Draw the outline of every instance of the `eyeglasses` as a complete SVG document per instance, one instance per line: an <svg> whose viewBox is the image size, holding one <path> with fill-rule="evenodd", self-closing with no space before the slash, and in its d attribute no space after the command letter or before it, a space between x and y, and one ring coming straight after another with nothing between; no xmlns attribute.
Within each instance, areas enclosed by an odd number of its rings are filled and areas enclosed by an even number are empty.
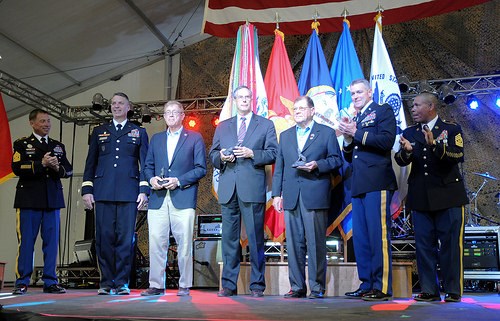
<svg viewBox="0 0 500 321"><path fill-rule="evenodd" d="M172 111L168 110L164 112L164 115L170 116L169 115L177 116L183 113L182 111Z"/></svg>
<svg viewBox="0 0 500 321"><path fill-rule="evenodd" d="M243 99L247 100L251 99L251 96L247 95L248 96L236 96L236 99L243 100Z"/></svg>
<svg viewBox="0 0 500 321"><path fill-rule="evenodd" d="M295 112L296 111L301 111L301 112L311 108L313 108L308 106L306 107L301 106L299 107L293 107L293 111Z"/></svg>

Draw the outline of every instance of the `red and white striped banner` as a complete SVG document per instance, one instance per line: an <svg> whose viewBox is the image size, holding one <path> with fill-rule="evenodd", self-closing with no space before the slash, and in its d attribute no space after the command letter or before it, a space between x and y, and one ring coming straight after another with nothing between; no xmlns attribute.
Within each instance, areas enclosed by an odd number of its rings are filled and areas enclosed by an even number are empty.
<svg viewBox="0 0 500 321"><path fill-rule="evenodd" d="M362 29L374 27L373 17L377 7L377 1L369 0L252 0L206 0L202 32L220 37L235 37L239 27L246 22L250 22L258 28L260 35L273 35L276 28L276 17L278 17L280 30L286 34L309 34L311 30L311 23L315 16L320 23L321 33L342 32L342 13L345 9L349 12L348 16L351 23L352 29ZM488 0L392 0L379 0L380 5L384 10L384 25L394 24L438 15L487 2Z"/></svg>

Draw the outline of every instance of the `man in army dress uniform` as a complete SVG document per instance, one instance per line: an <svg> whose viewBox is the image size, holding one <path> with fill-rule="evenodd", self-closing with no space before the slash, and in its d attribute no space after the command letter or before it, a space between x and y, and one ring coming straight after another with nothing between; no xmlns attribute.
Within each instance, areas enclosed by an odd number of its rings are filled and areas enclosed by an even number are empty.
<svg viewBox="0 0 500 321"><path fill-rule="evenodd" d="M100 272L100 288L97 294L104 295L114 294L127 295L131 292L128 286L133 258L133 247L137 210L146 204L149 187L140 168L145 162L148 146L148 137L145 129L127 121L127 112L131 109L131 104L127 96L123 93L115 93L111 100L111 111L113 115L113 121L95 128L92 134L83 177L82 190L83 201L86 209L95 209L96 229L96 251Z"/></svg>
<svg viewBox="0 0 500 321"><path fill-rule="evenodd" d="M361 298L367 301L385 301L392 298L392 269L390 235L391 219L390 204L394 190L398 188L394 172L392 168L391 152L396 136L396 122L392 109L388 104L378 105L372 99L373 92L368 81L364 79L353 80L350 86L351 97L357 113L356 121L343 117L339 125L339 129L344 136L344 146L343 150L345 159L353 164L352 193L353 233L353 241L358 273L361 284L358 290L345 293L349 297Z"/></svg>
<svg viewBox="0 0 500 321"><path fill-rule="evenodd" d="M421 293L413 298L418 301L441 301L440 290L437 274L437 265L439 261L442 276L446 302L460 302L463 289L463 244L464 222L464 206L468 201L463 179L458 164L464 162L462 130L459 125L443 121L437 114L436 110L438 103L436 96L430 93L422 93L415 97L411 111L414 120L417 124L406 129L400 139L401 147L395 157L396 162L401 166L412 164L408 182L409 186L406 205L413 211L412 219L414 227L417 264Z"/></svg>
<svg viewBox="0 0 500 321"><path fill-rule="evenodd" d="M48 293L66 293L65 289L58 284L56 269L60 223L60 209L65 207L62 184L60 179L72 176L72 166L67 159L64 145L48 136L51 128L50 116L45 110L35 109L29 113L29 121L34 133L28 137L19 139L13 143L14 152L12 162L12 170L19 178L16 191L14 206L17 210L17 221L18 251L15 269L16 277L14 295L22 295L27 293L33 268L34 245L40 229L43 245L44 263L42 279L44 283L43 292Z"/></svg>

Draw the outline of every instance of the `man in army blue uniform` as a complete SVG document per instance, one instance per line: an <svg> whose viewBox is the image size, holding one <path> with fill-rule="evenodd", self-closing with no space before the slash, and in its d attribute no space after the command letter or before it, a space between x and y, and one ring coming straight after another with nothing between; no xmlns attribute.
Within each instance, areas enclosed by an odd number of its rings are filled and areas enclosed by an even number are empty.
<svg viewBox="0 0 500 321"><path fill-rule="evenodd" d="M392 109L388 104L378 105L372 101L372 90L368 81L364 79L352 81L350 88L353 104L357 112L356 121L343 117L339 125L339 129L344 136L344 158L353 164L353 174L351 191L352 195L353 230L353 241L358 273L361 284L358 290L346 293L346 296L360 298L367 301L382 301L389 300L392 296L392 270L390 241L391 219L390 204L393 193L397 186L395 175L392 168L391 153L396 137L396 122Z"/></svg>
<svg viewBox="0 0 500 321"><path fill-rule="evenodd" d="M12 170L19 178L16 191L14 206L17 210L17 222L18 252L15 270L16 276L14 295L22 295L27 293L33 268L34 245L40 229L43 245L44 263L42 279L44 282L43 293L66 293L65 289L58 284L56 269L60 224L60 209L65 207L63 189L60 179L72 176L72 166L67 159L64 145L48 136L51 128L50 116L45 110L35 109L29 113L29 121L34 133L28 137L19 139L13 143L14 150L12 162Z"/></svg>
<svg viewBox="0 0 500 321"><path fill-rule="evenodd" d="M435 95L428 93L422 93L415 97L411 111L414 120L417 124L406 129L400 139L401 147L395 157L396 162L401 166L412 165L408 181L409 186L406 205L413 211L412 217L414 228L418 274L421 287L421 292L413 298L418 301L441 301L440 289L438 281L437 266L439 261L442 276L446 302L460 302L463 289L463 244L464 222L464 206L468 201L463 179L458 164L464 161L462 132L459 125L443 121L437 114L438 101Z"/></svg>
<svg viewBox="0 0 500 321"><path fill-rule="evenodd" d="M127 113L131 108L131 104L127 96L123 93L115 93L111 100L111 110L113 117L113 121L95 128L92 133L83 177L82 190L83 201L86 209L95 209L96 229L96 251L100 272L100 288L97 294L104 295L114 294L127 295L131 292L128 286L134 252L133 247L137 210L143 207L147 202L147 195L149 187L140 168L145 162L148 146L148 137L145 129L138 126L127 120Z"/></svg>

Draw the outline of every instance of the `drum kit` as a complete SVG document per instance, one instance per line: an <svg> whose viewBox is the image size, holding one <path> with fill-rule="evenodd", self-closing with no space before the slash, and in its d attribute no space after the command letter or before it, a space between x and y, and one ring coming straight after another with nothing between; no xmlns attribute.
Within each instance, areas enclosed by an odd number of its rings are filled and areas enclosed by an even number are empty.
<svg viewBox="0 0 500 321"><path fill-rule="evenodd" d="M477 199L480 192L489 180L498 180L497 178L491 175L487 172L481 173L475 172L472 174L479 176L483 178L483 182L482 183L476 192L471 193L470 200L470 205L473 204L474 208L468 211L468 220L466 226L479 226L479 220L482 219L496 225L500 225L499 223L492 220L488 218L481 216L478 211L477 203ZM500 196L500 191L495 197L498 199ZM496 203L500 205L500 200Z"/></svg>

